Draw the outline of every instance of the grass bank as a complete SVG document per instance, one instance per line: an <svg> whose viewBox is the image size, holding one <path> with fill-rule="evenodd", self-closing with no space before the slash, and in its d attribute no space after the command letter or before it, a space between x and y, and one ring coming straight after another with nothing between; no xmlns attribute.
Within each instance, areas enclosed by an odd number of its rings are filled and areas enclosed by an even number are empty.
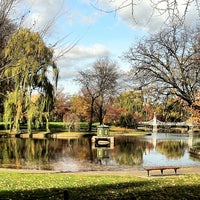
<svg viewBox="0 0 200 200"><path fill-rule="evenodd" d="M200 198L200 174L194 175L174 176L168 177L144 178L128 175L106 175L66 174L62 173L48 174L34 174L11 172L0 172L0 199L8 199L12 200L17 199L23 200L32 199L64 199L64 191L68 191L69 199L88 199L103 200L107 199L111 200L115 199L144 199L154 200L156 199L163 200L169 199L173 200L189 199L191 200Z"/></svg>
<svg viewBox="0 0 200 200"><path fill-rule="evenodd" d="M64 139L72 137L73 138L81 137L81 136L89 134L89 135L98 133L97 132L97 130L96 130L91 133L82 130L87 130L87 124L82 122L81 129L79 132L72 131L68 131L64 125L63 122L50 122L50 127L51 131L49 132L44 131L40 130L34 130L33 129L32 134L27 133L27 131L26 129L22 129L20 134L12 133L11 134L9 130L6 130L0 129L0 137L4 137L9 136L7 137L11 137L30 138L28 137L35 138L53 138ZM128 136L137 135L142 135L147 134L147 132L141 131L134 129L127 128L123 127L110 126L109 129L110 136L124 135ZM96 127L97 127L97 125L93 126Z"/></svg>

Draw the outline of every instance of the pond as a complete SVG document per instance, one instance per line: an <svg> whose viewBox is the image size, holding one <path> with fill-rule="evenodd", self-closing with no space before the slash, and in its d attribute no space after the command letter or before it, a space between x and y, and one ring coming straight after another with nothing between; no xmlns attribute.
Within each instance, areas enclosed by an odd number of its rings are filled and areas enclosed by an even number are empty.
<svg viewBox="0 0 200 200"><path fill-rule="evenodd" d="M66 172L88 171L103 170L118 170L122 171L134 169L141 169L145 166L168 165L195 166L200 166L200 159L192 157L189 152L189 148L198 143L200 144L200 136L198 135L163 133L158 133L144 136L114 136L114 145L109 147L95 147L90 137L82 137L74 139L34 139L30 138L26 139L18 138L0 138L0 167L3 168L28 169L61 171Z"/></svg>

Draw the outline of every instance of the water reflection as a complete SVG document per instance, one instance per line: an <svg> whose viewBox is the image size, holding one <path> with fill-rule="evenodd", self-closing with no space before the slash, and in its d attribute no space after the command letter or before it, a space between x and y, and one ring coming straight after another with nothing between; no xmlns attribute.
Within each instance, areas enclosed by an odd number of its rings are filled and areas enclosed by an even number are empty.
<svg viewBox="0 0 200 200"><path fill-rule="evenodd" d="M184 156L185 151L187 147L187 146L184 142L178 141L162 141L164 142L160 142L157 146L156 150L160 153L166 156L167 159L178 159Z"/></svg>
<svg viewBox="0 0 200 200"><path fill-rule="evenodd" d="M153 149L151 149L144 155L143 160L143 165L149 166L164 165L174 165L193 166L200 166L200 159L194 159L189 153L189 148L196 144L200 141L200 137L199 135L191 134L190 135L186 134L181 134L163 133L159 133L157 134L153 134L144 138L146 140L152 142L153 146Z"/></svg>
<svg viewBox="0 0 200 200"><path fill-rule="evenodd" d="M121 136L115 137L115 142L114 147L110 149L100 148L92 148L91 138L84 137L76 139L63 140L59 139L38 139L4 138L0 138L0 167L22 169L34 169L68 171L99 170L124 170L132 168L140 168L144 165L196 165L200 166L200 160L192 157L188 152L189 146L194 145L200 142L200 136L193 136L173 134L159 134L146 136L134 137Z"/></svg>
<svg viewBox="0 0 200 200"><path fill-rule="evenodd" d="M68 166L73 169L71 170L76 172L76 164L75 159L80 159L85 160L92 159L91 155L94 155L90 151L90 147L89 140L87 139L62 140L32 139L9 138L7 138L9 139L3 138L0 141L0 153L1 151L0 160L0 167L18 168L35 169L43 169L54 170L58 168L61 163L64 168Z"/></svg>
<svg viewBox="0 0 200 200"><path fill-rule="evenodd" d="M142 163L143 159L143 153L145 150L147 145L147 141L143 141L135 137L120 137L116 139L115 150L115 151L111 153L113 158L117 164L118 163L120 165L127 165L131 166L134 165L138 165Z"/></svg>

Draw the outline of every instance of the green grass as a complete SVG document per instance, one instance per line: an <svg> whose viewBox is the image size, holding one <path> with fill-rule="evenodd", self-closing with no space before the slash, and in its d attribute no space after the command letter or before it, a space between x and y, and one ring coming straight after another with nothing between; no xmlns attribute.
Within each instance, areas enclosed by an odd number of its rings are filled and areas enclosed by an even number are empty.
<svg viewBox="0 0 200 200"><path fill-rule="evenodd" d="M29 199L64 199L63 194L66 189L69 195L69 199L84 199L88 200L93 199L98 200L103 200L107 199L111 200L116 199L139 199L160 200L177 199L175 200L188 199L192 200L200 198L200 175L195 175L173 176L169 177L143 178L127 175L95 175L73 174L56 173L54 174L33 174L10 172L0 172L0 199L18 199L22 200Z"/></svg>

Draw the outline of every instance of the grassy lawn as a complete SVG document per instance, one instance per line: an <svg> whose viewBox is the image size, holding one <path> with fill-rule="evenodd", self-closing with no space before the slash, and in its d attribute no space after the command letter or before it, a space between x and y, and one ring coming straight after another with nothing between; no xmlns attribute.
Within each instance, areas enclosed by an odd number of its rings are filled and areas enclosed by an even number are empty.
<svg viewBox="0 0 200 200"><path fill-rule="evenodd" d="M146 178L142 178L129 175L97 175L75 174L66 174L62 173L48 174L34 174L10 172L0 172L0 199L16 199L20 200L35 199L64 199L63 191L68 190L69 199L84 199L88 200L93 199L97 200L114 199L142 199L162 200L174 199L178 200L183 199L189 199L191 200L200 198L200 175L192 175Z"/></svg>

